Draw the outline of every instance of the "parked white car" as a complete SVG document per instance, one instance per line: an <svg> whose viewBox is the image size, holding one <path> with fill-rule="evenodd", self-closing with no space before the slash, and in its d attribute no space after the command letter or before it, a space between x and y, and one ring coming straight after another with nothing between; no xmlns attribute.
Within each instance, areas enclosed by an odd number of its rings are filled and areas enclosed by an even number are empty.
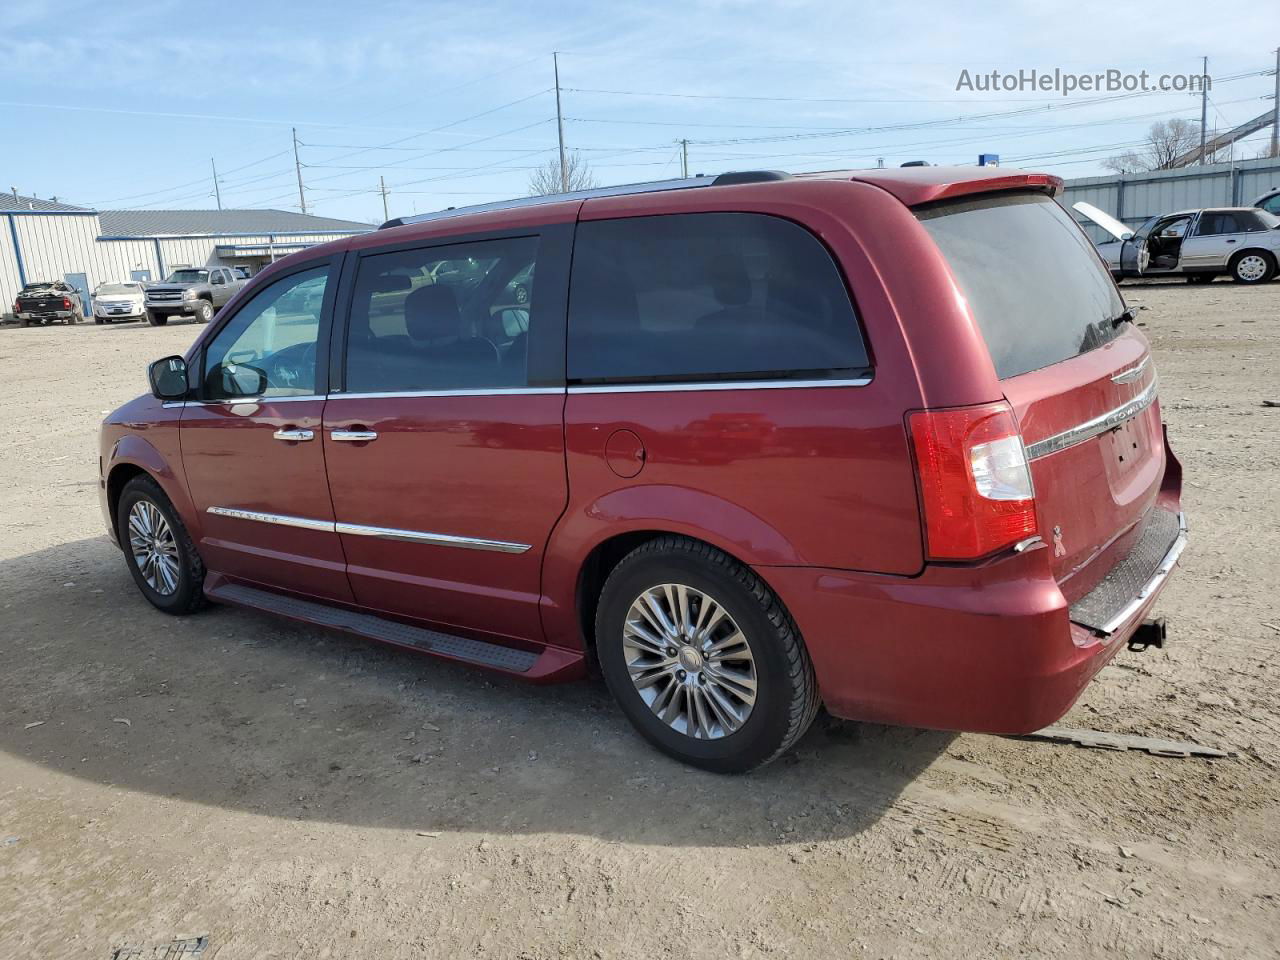
<svg viewBox="0 0 1280 960"><path fill-rule="evenodd" d="M1223 274L1240 283L1262 283L1275 278L1280 260L1280 218L1262 209L1247 207L1188 210L1150 218L1135 231L1089 203L1077 202L1072 208L1094 222L1117 239L1096 245L1116 279L1181 275L1193 283L1206 283Z"/></svg>
<svg viewBox="0 0 1280 960"><path fill-rule="evenodd" d="M145 316L145 289L142 283L135 281L101 283L93 292L93 308L94 322L98 324L111 323L117 320L136 320Z"/></svg>
<svg viewBox="0 0 1280 960"><path fill-rule="evenodd" d="M1270 213L1280 216L1280 188L1274 188L1259 196L1254 200L1252 206L1263 209Z"/></svg>

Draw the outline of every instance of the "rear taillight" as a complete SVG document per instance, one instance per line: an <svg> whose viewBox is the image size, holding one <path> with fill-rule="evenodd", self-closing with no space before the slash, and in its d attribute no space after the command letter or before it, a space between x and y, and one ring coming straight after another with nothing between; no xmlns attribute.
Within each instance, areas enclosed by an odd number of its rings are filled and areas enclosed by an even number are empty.
<svg viewBox="0 0 1280 960"><path fill-rule="evenodd" d="M1034 493L1021 436L1010 407L1003 402L972 407L933 411L920 411L909 414L909 425L915 452L926 525L928 552L931 558L949 560L979 558L1034 534L1036 527Z"/></svg>
<svg viewBox="0 0 1280 960"><path fill-rule="evenodd" d="M62 301L62 308L65 310L71 310L71 303L69 298L64 297Z"/></svg>

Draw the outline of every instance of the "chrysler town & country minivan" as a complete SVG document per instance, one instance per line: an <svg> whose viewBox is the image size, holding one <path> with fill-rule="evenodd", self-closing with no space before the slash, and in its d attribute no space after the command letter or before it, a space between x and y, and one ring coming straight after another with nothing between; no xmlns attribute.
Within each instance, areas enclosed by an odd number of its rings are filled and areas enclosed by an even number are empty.
<svg viewBox="0 0 1280 960"><path fill-rule="evenodd" d="M1056 721L1119 648L1161 642L1164 628L1147 615L1185 543L1179 466L1163 433L1152 354L1090 242L1054 198L1062 183L1046 174L935 167L796 175L753 172L596 190L418 216L295 254L266 268L220 312L187 353L151 365L151 392L108 416L101 434L101 494L107 523L143 596L165 613L191 614L207 600L241 605L538 681L574 679L596 664L626 717L659 749L718 772L750 769L781 754L803 734L820 707L844 719L1019 734Z"/></svg>

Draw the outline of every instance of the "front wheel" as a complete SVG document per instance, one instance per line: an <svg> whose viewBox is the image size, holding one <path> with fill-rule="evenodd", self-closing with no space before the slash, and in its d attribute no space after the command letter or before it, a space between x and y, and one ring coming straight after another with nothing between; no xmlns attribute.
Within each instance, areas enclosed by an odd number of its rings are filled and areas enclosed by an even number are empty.
<svg viewBox="0 0 1280 960"><path fill-rule="evenodd" d="M160 611L176 615L192 613L204 605L203 587L205 568L194 544L172 504L156 482L148 476L138 476L126 483L118 503L116 527L130 573L146 599Z"/></svg>
<svg viewBox="0 0 1280 960"><path fill-rule="evenodd" d="M214 310L212 304L208 301L201 300L197 303L195 309L195 321L201 324L207 324L212 318L214 314Z"/></svg>
<svg viewBox="0 0 1280 960"><path fill-rule="evenodd" d="M1249 251L1240 255L1232 262L1231 269L1232 279L1236 282L1248 284L1261 283L1271 279L1274 274L1276 267L1275 260L1267 253L1260 251Z"/></svg>
<svg viewBox="0 0 1280 960"><path fill-rule="evenodd" d="M154 327L167 325L168 320L167 315L161 314L151 311L147 311L146 316L148 324Z"/></svg>
<svg viewBox="0 0 1280 960"><path fill-rule="evenodd" d="M682 537L664 536L638 547L614 568L601 591L595 625L596 647L603 675L618 704L639 733L664 752L687 763L718 773L744 772L769 762L790 748L811 725L820 704L813 668L796 626L773 592L748 568L710 545Z"/></svg>

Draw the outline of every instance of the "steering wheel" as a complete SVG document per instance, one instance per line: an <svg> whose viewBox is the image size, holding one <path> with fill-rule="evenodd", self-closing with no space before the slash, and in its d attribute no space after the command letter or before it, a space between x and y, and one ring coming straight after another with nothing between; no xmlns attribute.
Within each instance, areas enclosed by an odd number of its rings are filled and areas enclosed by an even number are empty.
<svg viewBox="0 0 1280 960"><path fill-rule="evenodd" d="M306 385L306 372L311 371L310 383L313 387L317 353L317 347L314 341L301 345L297 345L285 348L272 356L267 366L268 379L271 386L289 389L296 389ZM295 362L290 355L297 352L298 346L302 347Z"/></svg>

